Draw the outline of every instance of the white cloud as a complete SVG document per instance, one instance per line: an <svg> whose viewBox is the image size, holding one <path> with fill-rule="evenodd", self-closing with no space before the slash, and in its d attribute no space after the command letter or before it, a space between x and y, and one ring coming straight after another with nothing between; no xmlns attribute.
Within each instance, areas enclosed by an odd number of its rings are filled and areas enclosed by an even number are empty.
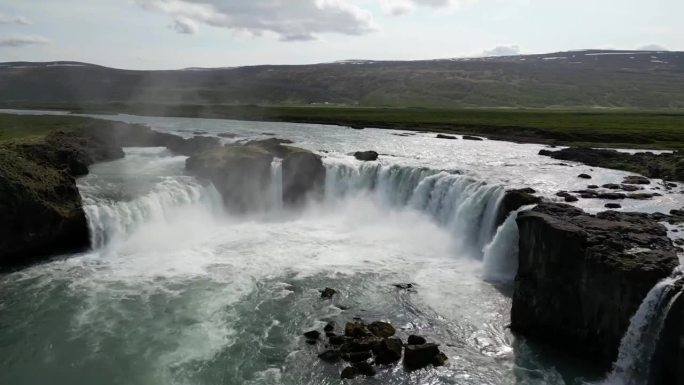
<svg viewBox="0 0 684 385"><path fill-rule="evenodd" d="M419 7L444 8L457 8L464 4L478 1L476 0L380 0L380 4L385 12L396 16L408 13Z"/></svg>
<svg viewBox="0 0 684 385"><path fill-rule="evenodd" d="M484 57L505 56L514 56L520 54L520 50L519 46L515 45L509 46L498 46L490 50L484 50L480 56Z"/></svg>
<svg viewBox="0 0 684 385"><path fill-rule="evenodd" d="M14 35L4 37L0 36L0 47L21 47L31 45L37 45L48 44L51 42L47 39L39 36L31 35Z"/></svg>
<svg viewBox="0 0 684 385"><path fill-rule="evenodd" d="M31 23L29 19L25 17L21 16L12 16L1 13L0 14L0 24L9 24L26 25L30 25Z"/></svg>
<svg viewBox="0 0 684 385"><path fill-rule="evenodd" d="M169 27L178 33L183 34L193 34L197 33L198 29L197 24L193 20L185 18L177 18Z"/></svg>
<svg viewBox="0 0 684 385"><path fill-rule="evenodd" d="M202 24L244 32L257 36L267 33L274 33L283 41L309 40L315 39L319 34L332 33L351 35L364 35L377 30L371 13L345 0L133 0L139 5L148 10L163 12L173 17L175 21L173 27L178 31L192 31L189 23Z"/></svg>
<svg viewBox="0 0 684 385"><path fill-rule="evenodd" d="M650 44L648 45L647 45L637 48L637 50L642 51L669 51L668 49L660 45L656 44Z"/></svg>

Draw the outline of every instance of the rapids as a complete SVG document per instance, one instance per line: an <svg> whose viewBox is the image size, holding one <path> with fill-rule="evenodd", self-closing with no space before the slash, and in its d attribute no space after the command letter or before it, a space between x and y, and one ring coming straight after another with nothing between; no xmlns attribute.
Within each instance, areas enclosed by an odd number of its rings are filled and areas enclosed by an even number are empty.
<svg viewBox="0 0 684 385"><path fill-rule="evenodd" d="M316 348L305 344L300 333L331 319L341 323L352 316L387 320L400 327L399 335L420 334L438 342L449 358L447 367L407 373L399 366L381 371L366 384L570 384L599 379L601 374L560 354L543 350L513 337L507 329L517 236L514 213L497 229L494 223L499 202L507 187L531 186L549 197L561 189L585 188L575 175L590 172L596 184L619 181L628 173L564 164L536 155L542 146L491 141L474 142L437 140L432 133L400 137L393 131L367 129L359 131L327 126L218 120L114 116L107 118L151 125L154 129L189 136L195 130L237 133L238 139L267 137L269 131L323 155L327 172L324 198L294 212L282 207L282 165L277 158L271 166L272 185L268 212L238 216L223 211L219 194L213 187L184 174L185 157L174 156L162 148L127 148L125 159L94 165L89 175L78 180L91 230L94 249L0 276L0 384L299 384L340 384L339 368L321 363L316 357ZM666 193L653 201L625 201L625 208L644 211L668 210L682 204L678 198ZM373 149L381 153L379 163L361 163L348 155L351 151ZM328 286L342 293L330 303L320 300L318 290ZM581 200L578 205L593 212L601 209L597 200ZM415 292L397 290L393 283L415 282Z"/></svg>

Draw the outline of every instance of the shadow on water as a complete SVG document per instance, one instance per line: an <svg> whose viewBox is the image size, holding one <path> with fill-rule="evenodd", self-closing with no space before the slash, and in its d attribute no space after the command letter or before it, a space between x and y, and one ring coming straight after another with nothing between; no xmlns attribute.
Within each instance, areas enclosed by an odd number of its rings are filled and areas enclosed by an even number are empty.
<svg viewBox="0 0 684 385"><path fill-rule="evenodd" d="M579 356L570 354L539 341L533 341L523 337L516 337L513 347L515 356L515 367L514 372L517 384L545 383L552 384L581 385L594 381L598 381L605 377L607 369Z"/></svg>

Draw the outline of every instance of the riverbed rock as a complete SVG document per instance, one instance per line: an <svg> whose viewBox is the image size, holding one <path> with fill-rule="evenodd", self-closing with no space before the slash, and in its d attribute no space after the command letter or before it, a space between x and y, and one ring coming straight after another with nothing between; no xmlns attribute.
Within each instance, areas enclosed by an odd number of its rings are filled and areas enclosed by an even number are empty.
<svg viewBox="0 0 684 385"><path fill-rule="evenodd" d="M326 288L322 290L321 291L321 298L328 299L332 298L337 292L334 289L330 288Z"/></svg>
<svg viewBox="0 0 684 385"><path fill-rule="evenodd" d="M584 173L580 174L576 177L583 179L591 179L593 178L589 175Z"/></svg>
<svg viewBox="0 0 684 385"><path fill-rule="evenodd" d="M626 184L647 185L651 183L649 179L645 177L641 176L625 176L622 183Z"/></svg>
<svg viewBox="0 0 684 385"><path fill-rule="evenodd" d="M363 161L374 161L378 159L378 153L374 151L359 151L354 153L354 157L358 160Z"/></svg>
<svg viewBox="0 0 684 385"><path fill-rule="evenodd" d="M320 332L316 330L312 330L304 333L305 338L312 340L318 340L320 336Z"/></svg>
<svg viewBox="0 0 684 385"><path fill-rule="evenodd" d="M606 208L611 209L618 209L622 207L620 204L616 203L607 203L603 206Z"/></svg>
<svg viewBox="0 0 684 385"><path fill-rule="evenodd" d="M619 189L620 189L620 185L615 183L610 183L602 185L603 188L616 190Z"/></svg>
<svg viewBox="0 0 684 385"><path fill-rule="evenodd" d="M441 139L455 140L459 138L458 137L450 135L441 134L437 134L436 137L436 138Z"/></svg>
<svg viewBox="0 0 684 385"><path fill-rule="evenodd" d="M484 139L480 137L468 135L464 135L463 134L462 139L466 140L479 141L483 141Z"/></svg>
<svg viewBox="0 0 684 385"><path fill-rule="evenodd" d="M612 200L619 200L624 199L626 198L626 194L621 193L609 192L600 192L602 193L598 193L597 198L601 199Z"/></svg>
<svg viewBox="0 0 684 385"><path fill-rule="evenodd" d="M336 363L340 361L341 359L341 355L339 351L337 350L328 350L323 352L318 355L318 358L325 362L330 363Z"/></svg>
<svg viewBox="0 0 684 385"><path fill-rule="evenodd" d="M356 338L365 337L371 334L366 325L363 321L353 321L351 322L347 322L345 326L345 335L349 337Z"/></svg>
<svg viewBox="0 0 684 385"><path fill-rule="evenodd" d="M384 338L380 343L376 345L372 348L376 363L382 365L387 365L398 361L401 359L403 346L402 341L398 338Z"/></svg>
<svg viewBox="0 0 684 385"><path fill-rule="evenodd" d="M569 203L573 202L577 202L579 199L577 197L570 195L568 195L564 197L564 201Z"/></svg>
<svg viewBox="0 0 684 385"><path fill-rule="evenodd" d="M421 336L414 335L410 335L408 338L407 343L410 345L421 345L426 343L427 342L425 338Z"/></svg>
<svg viewBox="0 0 684 385"><path fill-rule="evenodd" d="M650 289L660 280L669 275L678 264L677 255L664 227L648 214L609 211L590 216L577 207L564 204L543 202L531 210L520 213L517 219L520 234L519 249L519 267L515 280L511 316L511 330L516 333L592 359L608 368L616 356L619 343L629 324L630 319Z"/></svg>
<svg viewBox="0 0 684 385"><path fill-rule="evenodd" d="M395 334L395 328L390 324L386 322L379 321L375 321L367 326L368 330L374 335L381 338L390 337Z"/></svg>
<svg viewBox="0 0 684 385"><path fill-rule="evenodd" d="M440 353L438 345L433 343L425 343L427 344L415 345L407 345L404 351L404 357L403 361L406 368L410 370L415 370L423 368L433 363Z"/></svg>

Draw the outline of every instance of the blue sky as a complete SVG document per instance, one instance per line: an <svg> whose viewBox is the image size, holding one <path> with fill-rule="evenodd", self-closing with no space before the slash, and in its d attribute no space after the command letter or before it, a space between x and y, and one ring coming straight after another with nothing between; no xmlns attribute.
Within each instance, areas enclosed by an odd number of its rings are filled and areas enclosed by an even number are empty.
<svg viewBox="0 0 684 385"><path fill-rule="evenodd" d="M130 69L169 69L191 67L216 67L261 64L297 64L325 62L348 59L404 60L475 56L514 53L539 53L590 48L637 49L652 44L671 50L684 50L684 1L680 0L297 0L0 0L0 61L27 60L31 61L74 60Z"/></svg>

